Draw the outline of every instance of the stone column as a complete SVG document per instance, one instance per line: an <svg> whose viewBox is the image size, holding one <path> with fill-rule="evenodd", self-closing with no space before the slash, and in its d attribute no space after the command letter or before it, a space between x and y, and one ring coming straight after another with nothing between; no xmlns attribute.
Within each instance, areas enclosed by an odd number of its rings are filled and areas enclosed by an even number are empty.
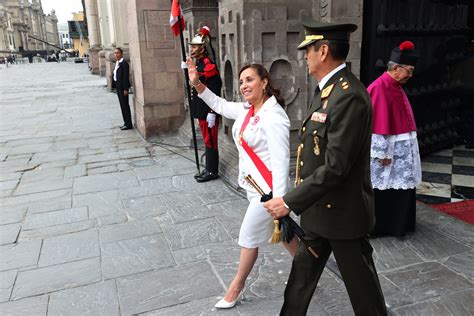
<svg viewBox="0 0 474 316"><path fill-rule="evenodd" d="M111 7L110 7L113 20L113 26L114 39L113 43L115 47L120 47L123 49L128 47L128 38L127 15L127 0L115 0L111 2Z"/></svg>
<svg viewBox="0 0 474 316"><path fill-rule="evenodd" d="M174 38L169 27L170 5L170 0L157 0L153 1L143 0L129 0L127 10L130 58L133 65L134 89L133 100L135 112L135 121L137 129L146 139L163 132L176 131L185 119L183 101L184 97L183 88L183 76L179 65L181 61L179 39Z"/></svg>
<svg viewBox="0 0 474 316"><path fill-rule="evenodd" d="M107 9L109 17L109 23L111 39L111 45L110 49L106 49L105 56L105 63L107 83L109 89L112 89L112 84L110 76L115 66L115 59L113 52L115 47L120 47L123 51L124 60L130 63L132 72L133 65L130 61L129 57L128 38L127 6L127 0L107 0ZM130 80L133 87L133 77L131 76Z"/></svg>
<svg viewBox="0 0 474 316"><path fill-rule="evenodd" d="M101 77L105 77L106 75L105 55L106 51L105 50L101 50L98 55L99 65L99 74Z"/></svg>
<svg viewBox="0 0 474 316"><path fill-rule="evenodd" d="M109 24L109 18L107 7L107 1L105 0L96 0L97 2L98 21L100 37L101 46L104 47L111 47L111 40Z"/></svg>
<svg viewBox="0 0 474 316"><path fill-rule="evenodd" d="M101 50L100 45L99 20L98 15L97 0L85 0L86 11L87 15L88 29L88 34L90 47L88 51L89 57L89 64L92 74L99 74L99 51Z"/></svg>
<svg viewBox="0 0 474 316"><path fill-rule="evenodd" d="M105 58L106 54L110 53L112 48L111 33L110 24L111 16L109 15L108 4L108 0L97 0L98 21L99 25L101 45L102 49L99 53L99 72L100 76L107 77L106 65L108 62Z"/></svg>
<svg viewBox="0 0 474 316"><path fill-rule="evenodd" d="M113 10L112 8L113 4L113 0L106 0L106 6L107 14L109 18L108 21L110 32L110 39L113 47L114 46L115 46L116 41L115 36L115 26L113 16Z"/></svg>

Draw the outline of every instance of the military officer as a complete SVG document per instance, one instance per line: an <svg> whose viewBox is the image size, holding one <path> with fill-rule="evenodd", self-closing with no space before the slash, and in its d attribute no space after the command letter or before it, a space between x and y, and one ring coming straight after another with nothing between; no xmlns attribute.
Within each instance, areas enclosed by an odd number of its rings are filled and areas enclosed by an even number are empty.
<svg viewBox="0 0 474 316"><path fill-rule="evenodd" d="M352 24L338 24L317 22L304 18L305 39L297 48L304 51L309 74L319 82L316 92L300 131L301 143L298 148L296 187L282 197L273 199L263 204L274 218L285 216L291 211L301 216L301 225L309 242L319 255L317 259L301 243L293 262L288 282L285 291L281 315L305 315L309 304L329 256L333 252L356 315L387 315L384 299L372 257L372 248L367 237L374 224L374 206L370 175L370 157L372 108L370 98L364 86L350 71L345 63L349 48L350 33L356 30L357 26Z"/></svg>

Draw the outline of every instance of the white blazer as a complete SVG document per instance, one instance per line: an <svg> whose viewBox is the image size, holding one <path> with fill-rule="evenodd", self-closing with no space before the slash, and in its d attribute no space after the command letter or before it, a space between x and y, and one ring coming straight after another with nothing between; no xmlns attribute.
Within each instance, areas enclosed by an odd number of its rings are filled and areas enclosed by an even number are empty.
<svg viewBox="0 0 474 316"><path fill-rule="evenodd" d="M251 119L244 132L243 137L250 147L272 173L273 197L280 197L286 194L290 186L289 175L289 162L290 158L289 137L290 122L287 115L274 96L271 96L263 105L256 115ZM216 112L229 119L235 120L232 130L233 138L239 152L239 171L238 182L241 187L256 194L256 190L243 178L249 173L266 194L271 190L250 158L240 144L239 135L243 122L251 106L248 102L229 102L215 94L207 88L202 93L198 95L211 108Z"/></svg>

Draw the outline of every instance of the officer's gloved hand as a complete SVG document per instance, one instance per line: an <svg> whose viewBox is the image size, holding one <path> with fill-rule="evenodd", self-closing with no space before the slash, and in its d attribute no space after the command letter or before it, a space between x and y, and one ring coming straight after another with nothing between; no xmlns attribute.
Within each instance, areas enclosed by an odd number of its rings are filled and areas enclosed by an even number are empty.
<svg viewBox="0 0 474 316"><path fill-rule="evenodd" d="M208 124L209 129L210 128L213 128L215 126L216 118L216 114L212 113L208 113L207 116L206 120Z"/></svg>

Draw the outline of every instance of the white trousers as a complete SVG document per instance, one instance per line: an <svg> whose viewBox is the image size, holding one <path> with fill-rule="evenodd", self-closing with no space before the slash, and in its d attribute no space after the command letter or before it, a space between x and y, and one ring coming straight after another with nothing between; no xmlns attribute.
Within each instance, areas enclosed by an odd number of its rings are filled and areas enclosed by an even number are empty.
<svg viewBox="0 0 474 316"><path fill-rule="evenodd" d="M250 202L243 220L240 230L238 243L241 247L248 248L256 248L265 244L269 241L272 235L274 227L273 219L263 206L263 203L259 201L261 197L259 194L247 191L247 198Z"/></svg>

